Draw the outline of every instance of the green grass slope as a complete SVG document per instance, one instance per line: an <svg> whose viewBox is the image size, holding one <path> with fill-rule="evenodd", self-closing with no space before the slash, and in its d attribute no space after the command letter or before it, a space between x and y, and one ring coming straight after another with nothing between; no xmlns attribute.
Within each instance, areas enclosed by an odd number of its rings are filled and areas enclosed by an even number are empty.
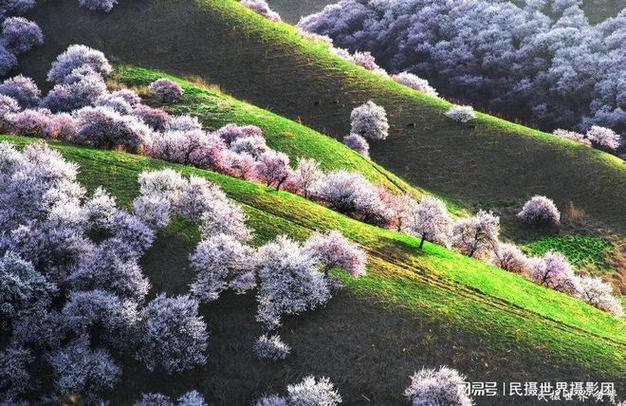
<svg viewBox="0 0 626 406"><path fill-rule="evenodd" d="M473 125L458 125L444 116L448 103L425 96L352 65L330 54L325 45L301 40L293 27L268 21L230 0L140 0L122 3L108 15L79 9L73 0L59 0L41 4L31 16L40 24L47 36L47 44L21 60L23 71L40 79L44 77L51 60L71 43L83 43L102 49L116 62L124 62L160 69L180 75L194 75L217 84L229 94L292 119L301 120L305 125L338 138L349 131L349 114L353 107L371 99L387 109L392 127L387 141L373 143L371 153L373 160L411 183L452 199L484 207L502 207L518 205L535 193L549 195L562 209L570 202L584 211L589 220L595 220L623 234L626 230L626 164L615 157L517 125L482 114Z"/></svg>
<svg viewBox="0 0 626 406"><path fill-rule="evenodd" d="M177 394L194 386L206 395L210 405L249 404L262 393L276 391L308 374L330 376L349 404L404 404L401 393L413 371L424 366L451 365L465 372L472 381L561 380L600 380L617 382L619 388L626 379L626 323L560 293L542 288L519 277L431 244L419 251L417 239L360 223L293 195L214 173L127 154L56 144L52 146L81 167L79 180L91 190L102 184L125 206L137 195L136 176L143 170L173 167L187 174L202 176L220 185L230 197L243 205L257 234L256 243L260 244L281 233L303 239L315 229L338 229L365 249L369 258L368 276L357 279L346 279L347 286L323 309L287 320L280 334L294 349L294 355L275 365L254 360L250 347L260 330L254 319L254 296L227 296L216 303L201 307L211 332L209 363L206 367L175 377L147 374L143 369L129 361L124 366L126 380L113 396L115 404L126 404L141 392L160 391ZM197 240L197 230L177 221L160 235L154 247L143 260L144 271L149 275L155 292L183 293L193 276L186 260ZM0 139L23 145L37 140L4 136ZM485 398L478 403L487 405L508 404Z"/></svg>
<svg viewBox="0 0 626 406"><path fill-rule="evenodd" d="M315 159L325 171L342 169L359 172L372 182L383 186L395 193L406 192L418 198L426 192L414 187L374 162L360 155L336 140L300 124L224 94L214 87L204 85L200 83L193 83L158 71L132 66L117 66L110 80L112 86L129 87L141 93L148 93L147 87L150 83L160 78L166 77L177 82L185 89L185 93L177 103L162 105L153 103L156 107L163 108L173 115L189 114L198 117L205 128L215 130L231 123L242 125L256 125L262 129L268 145L272 148L287 154L294 166L301 157Z"/></svg>

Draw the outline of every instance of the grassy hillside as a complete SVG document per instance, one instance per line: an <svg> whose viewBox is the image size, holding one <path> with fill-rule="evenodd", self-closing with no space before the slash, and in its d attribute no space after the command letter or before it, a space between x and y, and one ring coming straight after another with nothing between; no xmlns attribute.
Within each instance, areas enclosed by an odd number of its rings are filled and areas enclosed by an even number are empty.
<svg viewBox="0 0 626 406"><path fill-rule="evenodd" d="M41 4L32 16L42 27L48 39L47 45L21 59L24 72L42 79L51 60L69 44L79 42L102 49L115 61L157 68L176 74L198 76L210 83L216 83L228 93L336 137L343 137L349 131L349 114L353 107L370 99L388 109L391 125L390 137L386 141L373 143L371 153L373 160L405 179L410 183L456 200L483 207L516 207L536 192L554 199L562 209L569 203L584 211L587 220L616 230L623 235L626 230L626 164L615 157L483 114L473 125L458 125L444 116L448 103L425 96L347 63L329 53L325 45L301 40L291 26L272 23L237 4L234 0L140 0L122 3L107 16L79 9L73 0L59 0Z"/></svg>
<svg viewBox="0 0 626 406"><path fill-rule="evenodd" d="M294 354L284 362L268 364L254 360L250 347L260 330L254 319L254 296L228 296L201 309L211 331L209 365L175 378L149 374L131 362L124 365L126 377L131 376L113 396L114 403L127 403L143 390L179 393L193 386L205 394L209 403L219 405L248 404L264 392L275 391L307 374L330 376L346 399L346 404L403 404L401 393L408 382L408 375L423 366L451 365L463 371L472 381L559 380L601 380L622 383L626 380L626 323L560 293L537 286L517 276L459 255L435 245L426 244L424 251L417 249L418 241L405 235L362 224L288 193L271 190L259 185L205 171L126 154L53 144L65 157L81 166L79 180L91 190L102 184L126 206L137 193L136 177L142 170L169 167L204 177L221 185L228 195L243 205L257 234L256 243L262 243L281 233L304 239L312 230L336 228L361 245L369 254L368 276L356 280L346 279L347 287L323 309L288 320L280 334L294 349ZM186 260L198 237L195 228L176 222L160 235L156 244L143 261L144 271L150 276L154 291L184 292L192 276ZM35 140L21 137L0 137L21 145ZM495 400L481 400L480 405L500 404Z"/></svg>
<svg viewBox="0 0 626 406"><path fill-rule="evenodd" d="M141 93L146 93L148 84L157 79L165 76L178 82L185 89L185 93L180 101L174 104L162 105L148 97L147 101L167 110L174 114L191 114L199 118L207 128L215 129L231 122L242 124L255 124L262 128L271 147L288 154L294 162L301 157L310 157L320 162L325 169L330 170L341 168L360 172L375 183L384 185L394 192L405 191L417 196L423 193L371 161L355 153L340 143L307 127L226 95L214 87L181 79L164 73L143 68L128 66L117 66L110 82L113 87L122 86L130 87ZM618 238L611 238L608 242L605 235L588 235L590 228L568 224L559 230L531 229L519 223L515 218L518 208L497 210L502 217L503 225L502 236L528 246L532 254L543 254L547 248L565 253L577 267L599 273L612 275L617 286L626 286L626 279L620 279L620 270L625 271L626 264L614 261L608 261L605 257L615 257L619 251L616 246L622 241ZM454 214L468 215L468 211L463 209L463 202L448 202L448 206Z"/></svg>
<svg viewBox="0 0 626 406"><path fill-rule="evenodd" d="M294 164L302 157L315 159L325 171L344 169L359 172L374 183L382 185L394 193L408 192L418 198L426 192L414 187L374 162L360 155L336 140L300 124L224 94L214 87L208 86L201 83L193 83L158 71L132 66L117 66L110 80L112 86L130 87L141 93L148 93L147 88L150 83L160 78L166 77L179 83L186 91L178 103L163 105L156 103L156 107L163 108L173 115L189 114L198 117L205 128L215 130L233 122L239 125L255 125L261 128L269 146L274 149L286 153ZM454 204L449 205L454 211Z"/></svg>

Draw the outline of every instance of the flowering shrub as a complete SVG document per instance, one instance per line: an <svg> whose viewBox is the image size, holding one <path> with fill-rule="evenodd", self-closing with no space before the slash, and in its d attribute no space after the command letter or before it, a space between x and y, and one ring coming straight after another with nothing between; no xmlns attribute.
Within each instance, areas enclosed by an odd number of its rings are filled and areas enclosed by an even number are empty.
<svg viewBox="0 0 626 406"><path fill-rule="evenodd" d="M32 108L37 106L40 102L41 92L35 83L31 78L25 77L23 75L19 75L6 80L0 84L0 94L10 97L16 100L22 108Z"/></svg>
<svg viewBox="0 0 626 406"><path fill-rule="evenodd" d="M206 352L208 336L205 323L198 314L198 302L187 295L169 298L162 294L151 301L141 312L140 335L140 345L136 355L150 371L159 370L169 374L187 370L206 363Z"/></svg>
<svg viewBox="0 0 626 406"><path fill-rule="evenodd" d="M139 106L141 103L141 97L135 92L129 89L122 89L111 92L111 97L118 97L123 99L134 108Z"/></svg>
<svg viewBox="0 0 626 406"><path fill-rule="evenodd" d="M69 141L72 142L77 132L77 124L75 119L70 115L66 113L57 113L59 114L52 115L48 117L48 124L44 134L46 138Z"/></svg>
<svg viewBox="0 0 626 406"><path fill-rule="evenodd" d="M206 133L201 130L190 130L186 131L171 131L155 134L150 138L145 152L150 156L167 161L193 165L202 168L214 170L223 170L225 163L224 151L225 147L223 141L216 134Z"/></svg>
<svg viewBox="0 0 626 406"><path fill-rule="evenodd" d="M252 272L255 264L252 248L242 244L234 237L222 234L217 234L204 240L199 243L190 259L193 268L197 273L196 279L191 286L191 292L202 301L213 301L218 299L221 292L230 287L235 289L239 294L255 287L254 276L245 275ZM241 281L253 281L247 286Z"/></svg>
<svg viewBox="0 0 626 406"><path fill-rule="evenodd" d="M2 37L4 45L7 49L9 51L16 55L26 53L36 46L43 44L43 33L37 24L22 17L8 17L2 24Z"/></svg>
<svg viewBox="0 0 626 406"><path fill-rule="evenodd" d="M619 148L621 139L620 135L616 133L612 130L608 128L597 126L592 126L586 134L587 139L601 147L606 148L610 150L615 150Z"/></svg>
<svg viewBox="0 0 626 406"><path fill-rule="evenodd" d="M531 224L549 226L556 226L560 224L560 213L553 201L544 196L535 196L525 203L522 210L518 213L517 217L526 223Z"/></svg>
<svg viewBox="0 0 626 406"><path fill-rule="evenodd" d="M374 140L383 140L387 138L389 128L386 111L383 107L377 105L371 101L368 102L354 109L351 114L351 133L360 135L363 137Z"/></svg>
<svg viewBox="0 0 626 406"><path fill-rule="evenodd" d="M257 358L264 360L278 361L286 358L289 354L291 350L290 346L284 343L279 335L267 336L265 333L256 340L253 348Z"/></svg>
<svg viewBox="0 0 626 406"><path fill-rule="evenodd" d="M321 405L334 406L342 402L342 399L338 392L334 389L334 385L330 382L329 378L321 378L317 380L312 376L307 376L300 383L292 385L288 385L287 389L289 405L299 406L316 405Z"/></svg>
<svg viewBox="0 0 626 406"><path fill-rule="evenodd" d="M36 306L47 306L56 293L57 289L55 284L48 282L47 278L37 271L31 263L22 260L14 254L7 252L0 260L0 304L0 330L4 324L13 320L20 314L29 310Z"/></svg>
<svg viewBox="0 0 626 406"><path fill-rule="evenodd" d="M90 67L79 67L71 72L66 78L65 82L55 85L42 101L43 106L55 112L63 111L67 112L76 110L85 107L95 105L98 100L106 95L107 89L103 79L100 75L95 73Z"/></svg>
<svg viewBox="0 0 626 406"><path fill-rule="evenodd" d="M69 276L68 281L75 290L105 290L115 293L121 298L132 299L139 302L143 301L149 290L150 284L143 274L136 258L128 258L122 249L133 250L130 246L104 243L82 260L76 270Z"/></svg>
<svg viewBox="0 0 626 406"><path fill-rule="evenodd" d="M414 74L406 72L402 72L398 74L391 76L393 80L408 87L421 92L432 96L437 97L438 95L437 91L431 86L427 80L421 78Z"/></svg>
<svg viewBox="0 0 626 406"><path fill-rule="evenodd" d="M184 91L182 87L176 83L170 80L162 78L157 80L150 84L149 89L152 93L160 97L161 101L167 103L175 101L179 99L184 93Z"/></svg>
<svg viewBox="0 0 626 406"><path fill-rule="evenodd" d="M553 135L564 138L566 138L579 143L587 146L591 146L591 142L586 135L577 132L560 129L553 130Z"/></svg>
<svg viewBox="0 0 626 406"><path fill-rule="evenodd" d="M95 104L98 106L108 107L117 112L121 114L126 115L133 113L133 107L124 98L112 95L107 93L101 96L97 99Z"/></svg>
<svg viewBox="0 0 626 406"><path fill-rule="evenodd" d="M259 127L251 125L245 126L238 126L234 124L229 124L217 130L217 134L221 137L228 147L230 147L234 141L240 138L252 137L253 136L263 137L263 132Z"/></svg>
<svg viewBox="0 0 626 406"><path fill-rule="evenodd" d="M251 137L240 138L231 143L230 150L238 154L247 154L251 156L256 160L260 158L263 154L269 151L269 148L266 144L265 138L258 136L249 136Z"/></svg>
<svg viewBox="0 0 626 406"><path fill-rule="evenodd" d="M168 113L161 109L157 109L141 104L137 104L133 109L132 115L136 116L140 119L146 124L156 131L164 131L166 124L171 120L171 116Z"/></svg>
<svg viewBox="0 0 626 406"><path fill-rule="evenodd" d="M165 128L166 131L187 131L202 130L202 126L198 118L194 116L184 115L179 116L174 116L166 123Z"/></svg>
<svg viewBox="0 0 626 406"><path fill-rule="evenodd" d="M603 279L596 277L580 277L578 280L578 295L583 301L604 311L619 317L624 317L624 310L620 301L613 294L611 285L601 280Z"/></svg>
<svg viewBox="0 0 626 406"><path fill-rule="evenodd" d="M411 405L416 406L430 405L437 406L472 406L473 402L465 392L463 385L466 378L455 370L442 366L438 370L430 369L423 369L412 376L410 386L406 388L404 395L408 398Z"/></svg>
<svg viewBox="0 0 626 406"><path fill-rule="evenodd" d="M0 94L0 121L5 122L7 121L7 117L9 114L18 112L20 110L20 106L14 98ZM6 126L6 124L4 123L1 125Z"/></svg>
<svg viewBox="0 0 626 406"><path fill-rule="evenodd" d="M46 109L28 109L16 113L8 114L5 118L6 121L11 133L17 135L40 137L42 138L46 136L51 116L52 115L50 111Z"/></svg>
<svg viewBox="0 0 626 406"><path fill-rule="evenodd" d="M281 21L281 18L279 14L270 9L269 5L268 5L266 0L241 0L240 4L254 11L264 17L270 20L275 21Z"/></svg>
<svg viewBox="0 0 626 406"><path fill-rule="evenodd" d="M353 134L346 136L343 140L344 144L358 153L366 157L369 157L369 144L365 138L358 134Z"/></svg>
<svg viewBox="0 0 626 406"><path fill-rule="evenodd" d="M203 238L207 238L214 235L223 234L231 236L241 241L248 241L251 237L251 231L246 225L247 216L241 207L225 200L219 200L217 199L212 202L209 209L202 215L200 228Z"/></svg>
<svg viewBox="0 0 626 406"><path fill-rule="evenodd" d="M272 329L281 325L281 316L285 314L297 314L307 310L311 310L324 303L330 299L330 293L323 274L319 270L319 261L300 245L284 236L280 236L273 242L267 244L259 249L257 266L259 279L257 320Z"/></svg>
<svg viewBox="0 0 626 406"><path fill-rule="evenodd" d="M31 383L31 377L27 367L34 361L34 357L30 350L18 345L10 345L0 352L0 401L4 402L8 405L13 403L13 400L28 390Z"/></svg>
<svg viewBox="0 0 626 406"><path fill-rule="evenodd" d="M108 107L85 107L75 113L78 128L75 140L78 143L96 147L110 149L121 146L131 151L136 151L143 147L144 143L149 142L152 135L152 130L136 118L132 116L123 116Z"/></svg>
<svg viewBox="0 0 626 406"><path fill-rule="evenodd" d="M162 196L158 195L148 195L146 196L141 196L133 201L133 213L145 223L154 229L159 229L164 227L170 222L171 205L170 201Z"/></svg>
<svg viewBox="0 0 626 406"><path fill-rule="evenodd" d="M90 349L89 342L84 336L73 341L69 345L50 354L47 359L52 368L56 390L62 396L79 393L84 395L87 400L94 402L104 390L111 389L118 380L121 371L105 349Z"/></svg>
<svg viewBox="0 0 626 406"><path fill-rule="evenodd" d="M83 67L87 66L97 74L103 76L107 76L112 72L112 68L108 61L102 52L95 50L84 45L71 45L65 52L58 56L48 73L48 80L57 83L63 83L70 74L77 68Z"/></svg>
<svg viewBox="0 0 626 406"><path fill-rule="evenodd" d="M452 107L444 114L449 118L457 122L462 123L466 123L471 121L475 119L476 115L473 108L470 106L461 106L457 105Z"/></svg>
<svg viewBox="0 0 626 406"><path fill-rule="evenodd" d="M315 188L313 192L314 197L320 200L332 208L344 214L353 216L371 224L383 226L390 224L393 214L381 199L375 187L360 174L355 172L339 171L327 173L320 181L315 183Z"/></svg>
<svg viewBox="0 0 626 406"><path fill-rule="evenodd" d="M321 169L319 163L314 160L305 158L300 158L297 166L293 173L292 178L293 186L296 192L308 199L315 191L317 187L317 183L323 178L324 174Z"/></svg>

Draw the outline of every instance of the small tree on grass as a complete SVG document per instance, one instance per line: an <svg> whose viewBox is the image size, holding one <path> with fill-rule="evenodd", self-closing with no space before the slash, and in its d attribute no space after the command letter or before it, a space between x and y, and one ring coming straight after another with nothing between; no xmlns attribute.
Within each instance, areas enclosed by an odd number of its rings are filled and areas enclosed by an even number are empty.
<svg viewBox="0 0 626 406"><path fill-rule="evenodd" d="M140 332L140 343L136 356L150 371L159 370L169 374L184 371L206 363L206 354L208 335L205 324L198 312L198 302L187 295L169 298L162 294L151 301L141 313Z"/></svg>
<svg viewBox="0 0 626 406"><path fill-rule="evenodd" d="M620 302L613 294L613 290L610 284L605 282L601 278L585 276L578 278L579 290L579 296L583 301L618 317L624 317L624 311Z"/></svg>
<svg viewBox="0 0 626 406"><path fill-rule="evenodd" d="M463 385L466 379L465 377L455 370L442 366L438 370L430 369L423 369L412 376L410 385L406 389L404 394L409 400L412 406L472 406L473 403L470 397L465 393Z"/></svg>
<svg viewBox="0 0 626 406"><path fill-rule="evenodd" d="M541 285L563 292L571 294L577 294L580 289L579 282L570 264L562 254L550 251L540 258L533 258L531 261L531 276L532 280Z"/></svg>
<svg viewBox="0 0 626 406"><path fill-rule="evenodd" d="M507 271L523 275L529 275L531 268L531 264L528 257L516 246L513 244L499 243L493 253L490 262L499 267Z"/></svg>
<svg viewBox="0 0 626 406"><path fill-rule="evenodd" d="M317 259L300 245L284 236L280 236L273 242L267 244L259 249L257 266L259 279L257 320L270 329L280 326L282 315L297 314L307 310L311 310L328 301L331 295L323 274L319 271L320 265Z"/></svg>
<svg viewBox="0 0 626 406"><path fill-rule="evenodd" d="M427 196L409 210L406 227L410 233L417 236L421 239L419 248L422 248L425 240L444 245L448 245L452 224L452 220L443 202L436 198Z"/></svg>
<svg viewBox="0 0 626 406"><path fill-rule="evenodd" d="M386 111L383 107L377 105L371 101L368 102L354 109L351 114L351 133L360 135L363 137L374 140L383 140L387 138L389 128Z"/></svg>
<svg viewBox="0 0 626 406"><path fill-rule="evenodd" d="M459 220L454 226L452 232L452 246L461 253L470 257L484 258L488 256L498 244L499 240L499 218L491 213L480 210L476 216Z"/></svg>
<svg viewBox="0 0 626 406"><path fill-rule="evenodd" d="M293 181L296 192L302 195L306 198L309 198L314 191L317 183L322 179L323 173L318 162L314 160L305 158L300 158L297 166L293 174Z"/></svg>
<svg viewBox="0 0 626 406"><path fill-rule="evenodd" d="M151 83L148 89L154 94L160 97L161 101L167 103L173 102L179 100L184 93L184 89L179 85L177 83L165 78L161 78Z"/></svg>
<svg viewBox="0 0 626 406"><path fill-rule="evenodd" d="M453 106L445 113L447 117L457 122L462 123L466 123L471 121L475 119L476 115L473 108L470 106L461 106L455 105L457 106Z"/></svg>
<svg viewBox="0 0 626 406"><path fill-rule="evenodd" d="M544 196L534 196L524 204L523 209L518 213L517 217L524 222L530 224L546 226L556 226L560 224L560 213L553 201Z"/></svg>
<svg viewBox="0 0 626 406"><path fill-rule="evenodd" d="M345 237L336 229L327 233L315 233L308 239L304 245L304 249L308 251L321 262L323 273L328 276L329 271L334 268L340 269L348 273L355 278L366 273L366 255L364 251Z"/></svg>
<svg viewBox="0 0 626 406"><path fill-rule="evenodd" d="M288 385L287 390L287 396L289 405L300 406L317 405L334 406L342 402L342 398L335 389L329 378L321 378L317 379L311 375L303 379L300 383L292 385Z"/></svg>
<svg viewBox="0 0 626 406"><path fill-rule="evenodd" d="M271 150L266 152L261 155L255 165L255 172L260 181L264 182L268 187L275 187L278 191L293 174L289 165L289 159L287 155L283 153Z"/></svg>
<svg viewBox="0 0 626 406"><path fill-rule="evenodd" d="M172 117L166 124L164 129L167 131L195 131L202 130L202 125L197 117L188 115L180 115Z"/></svg>

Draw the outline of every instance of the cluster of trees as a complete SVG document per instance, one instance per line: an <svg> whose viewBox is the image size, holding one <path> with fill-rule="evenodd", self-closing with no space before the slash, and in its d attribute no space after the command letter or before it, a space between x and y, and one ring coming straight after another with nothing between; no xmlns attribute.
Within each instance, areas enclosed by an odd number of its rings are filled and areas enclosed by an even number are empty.
<svg viewBox="0 0 626 406"><path fill-rule="evenodd" d="M226 288L242 294L258 285L258 319L271 329L279 326L282 314L295 314L314 308L330 299L333 279L329 274L329 269L342 269L354 277L365 273L365 254L338 232L314 233L303 245L282 236L258 249L248 245L253 233L245 224L245 214L216 186L199 177L184 178L177 172L170 170L142 173L139 178L140 196L134 200L132 213L117 207L114 199L101 188L89 196L76 180L77 168L43 144L31 144L22 153L7 143L1 143L0 149L0 295L3 305L0 311L0 328L11 338L0 352L0 392L2 401L16 401L26 394L33 396L33 371L41 367L54 379L53 399L62 399L71 394L81 395L86 402L96 402L121 379L122 369L119 360L132 357L149 370L173 375L207 363L208 329L198 310L200 302L216 300ZM140 259L153 243L157 231L166 225L173 216L200 224L202 239L189 259L197 273L188 294L172 297L160 294L148 301L149 281L142 273ZM277 336L263 335L253 346L259 358L275 360L285 358L291 349ZM197 396L190 394L187 403L179 399L178 404L196 404Z"/></svg>
<svg viewBox="0 0 626 406"><path fill-rule="evenodd" d="M332 38L337 46L351 50L369 51L380 64L392 72L408 72L428 78L442 93L547 129L566 128L586 131L594 125L610 128L619 133L626 131L626 90L622 67L626 61L626 46L622 40L626 24L626 11L595 26L589 24L577 0L565 1L529 1L520 6L507 2L475 1L470 3L420 0L401 0L390 2L379 2L356 0L342 0L318 13L302 19L299 24L302 29Z"/></svg>
<svg viewBox="0 0 626 406"><path fill-rule="evenodd" d="M132 357L143 363L148 369L171 373L188 369L206 362L207 333L205 323L199 315L197 300L187 295L176 297L159 296L148 302L146 298L150 285L140 269L139 260L154 241L156 230L137 216L117 207L113 198L100 188L89 196L76 180L77 167L64 161L62 157L43 144L28 145L21 153L6 142L0 145L0 254L0 296L3 302L0 325L9 340L7 346L0 351L0 391L3 401L16 401L28 391L32 397L35 386L31 372L43 368L53 379L52 399L62 399L71 394L79 394L88 402L96 402L102 394L115 386L122 373L118 359Z"/></svg>
<svg viewBox="0 0 626 406"><path fill-rule="evenodd" d="M0 39L0 77L4 77L17 68L18 64L18 56L28 52L35 47L43 44L44 37L42 32L37 24L27 19L20 16L31 10L35 5L35 0L13 0L9 1L3 1L0 5L0 21L2 28Z"/></svg>

